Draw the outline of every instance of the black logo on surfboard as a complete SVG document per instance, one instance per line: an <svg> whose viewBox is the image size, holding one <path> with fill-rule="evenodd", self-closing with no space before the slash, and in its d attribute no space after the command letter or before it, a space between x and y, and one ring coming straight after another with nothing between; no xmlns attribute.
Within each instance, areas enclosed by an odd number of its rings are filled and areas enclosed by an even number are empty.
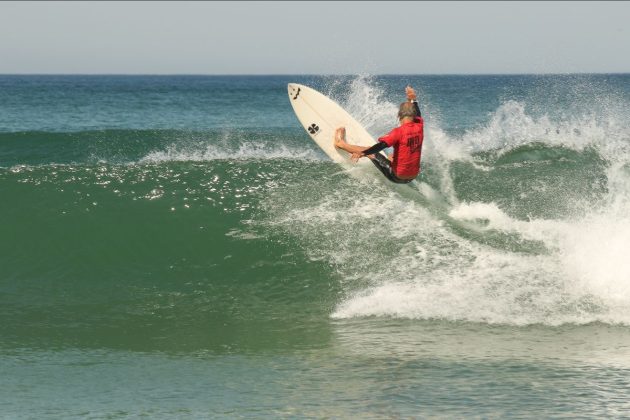
<svg viewBox="0 0 630 420"><path fill-rule="evenodd" d="M298 88L297 91L297 92L293 98L293 100L296 100L300 93L301 89L302 88Z"/></svg>
<svg viewBox="0 0 630 420"><path fill-rule="evenodd" d="M315 135L319 132L320 128L314 123L307 128L307 129L311 134Z"/></svg>

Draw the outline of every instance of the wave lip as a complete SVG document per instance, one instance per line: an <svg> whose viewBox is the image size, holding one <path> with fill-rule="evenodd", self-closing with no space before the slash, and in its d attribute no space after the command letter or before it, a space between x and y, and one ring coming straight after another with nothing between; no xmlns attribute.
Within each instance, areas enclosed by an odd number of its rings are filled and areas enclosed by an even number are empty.
<svg viewBox="0 0 630 420"><path fill-rule="evenodd" d="M233 150L214 145L205 145L201 144L195 147L182 147L176 144L170 145L164 150L159 150L153 151L139 159L138 163L159 163L176 161L181 162L198 162L229 159L238 160L261 159L290 159L313 160L321 160L321 156L313 150L309 148L300 149L282 144L275 146L257 143L243 143Z"/></svg>
<svg viewBox="0 0 630 420"><path fill-rule="evenodd" d="M602 115L585 114L562 117L552 117L546 114L536 117L528 114L524 103L513 100L509 100L500 105L498 109L492 114L489 121L478 128L467 130L457 141L470 151L475 152L494 150L505 152L524 145L535 143L541 143L547 146L560 146L579 151L589 147L596 147L607 158L613 159L620 151L628 153L628 143L630 139L630 131L624 123L626 116L613 113Z"/></svg>

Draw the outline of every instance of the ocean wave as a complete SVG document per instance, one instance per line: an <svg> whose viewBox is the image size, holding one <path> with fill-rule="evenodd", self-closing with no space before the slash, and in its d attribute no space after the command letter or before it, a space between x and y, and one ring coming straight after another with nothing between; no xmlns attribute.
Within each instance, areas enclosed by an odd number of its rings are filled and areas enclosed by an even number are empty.
<svg viewBox="0 0 630 420"><path fill-rule="evenodd" d="M309 188L324 189L329 193L286 206L287 198L274 196L270 205L275 223L293 235L312 258L328 261L345 286L346 293L331 314L332 318L385 317L427 320L436 319L514 325L548 325L602 323L630 325L630 289L626 286L630 267L623 251L630 248L630 215L629 133L617 115L582 116L566 119L528 115L524 102L507 101L494 112L487 124L458 136L442 130L438 125L428 126L423 159L426 173L422 179L447 198L447 209L434 208L428 196L419 202L409 201L385 188L361 189L361 198L320 185ZM378 121L393 105L379 98L379 87L364 78L357 78L351 92L362 107L355 112ZM522 241L541 242L547 252L530 254L517 244ZM505 242L491 240L498 233L505 234Z"/></svg>
<svg viewBox="0 0 630 420"><path fill-rule="evenodd" d="M402 196L379 180L347 178L312 145L303 129L185 131L177 130L120 130L68 133L5 133L0 135L0 165L12 169L0 171L5 201L22 204L3 208L7 220L22 220L12 226L17 246L5 244L5 258L15 260L15 272L24 272L32 243L40 243L38 252L46 257L44 269L52 270L64 264L67 271L82 269L71 281L94 274L85 261L98 261L99 278L105 281L110 267L120 266L121 283L138 273L157 273L172 282L172 294L184 295L182 307L196 300L179 281L188 277L222 275L214 281L236 284L231 278L243 276L237 255L249 264L245 282L254 281L261 268L276 267L263 275L260 289L290 302L293 296L283 289L291 279L317 266L297 287L320 286L308 299L321 300L333 318L386 317L425 320L431 319L511 325L583 323L599 322L630 325L630 266L624 252L630 248L630 137L621 114L578 115L568 118L530 113L526 101L507 100L491 113L487 122L458 135L440 126L439 119L428 119L418 199ZM388 129L397 105L387 99L386 90L368 77L352 80L343 104L376 135ZM286 279L275 272L289 252L295 252ZM35 240L52 231L48 238L49 247ZM541 243L542 251L532 251L532 242ZM80 258L68 257L66 250L76 251ZM261 253L251 251L255 241ZM102 240L95 243L85 232Z"/></svg>

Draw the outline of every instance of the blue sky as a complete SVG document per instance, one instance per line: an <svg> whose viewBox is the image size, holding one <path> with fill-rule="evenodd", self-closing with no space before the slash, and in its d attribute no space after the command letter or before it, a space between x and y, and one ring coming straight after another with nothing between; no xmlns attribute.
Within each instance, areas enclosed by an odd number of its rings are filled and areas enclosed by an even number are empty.
<svg viewBox="0 0 630 420"><path fill-rule="evenodd" d="M0 2L0 73L171 74L397 74L556 73L581 72L630 72L630 2L145 2L138 2Z"/></svg>

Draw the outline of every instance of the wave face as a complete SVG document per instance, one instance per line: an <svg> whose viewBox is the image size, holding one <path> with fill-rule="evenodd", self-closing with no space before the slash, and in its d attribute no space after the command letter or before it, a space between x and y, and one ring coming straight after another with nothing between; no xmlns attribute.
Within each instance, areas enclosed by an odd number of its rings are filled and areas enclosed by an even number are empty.
<svg viewBox="0 0 630 420"><path fill-rule="evenodd" d="M630 187L630 145L628 76L359 77L263 78L139 78L3 77L0 126L0 220L7 221L0 229L3 337L19 345L56 342L138 349L211 349L218 351L286 346L317 346L331 339L330 323L363 317L509 325L630 324ZM376 136L392 128L401 85L417 85L427 125L422 177L413 194L402 194L377 179L347 176L312 144L295 119L285 97L288 80L309 84L337 99Z"/></svg>

